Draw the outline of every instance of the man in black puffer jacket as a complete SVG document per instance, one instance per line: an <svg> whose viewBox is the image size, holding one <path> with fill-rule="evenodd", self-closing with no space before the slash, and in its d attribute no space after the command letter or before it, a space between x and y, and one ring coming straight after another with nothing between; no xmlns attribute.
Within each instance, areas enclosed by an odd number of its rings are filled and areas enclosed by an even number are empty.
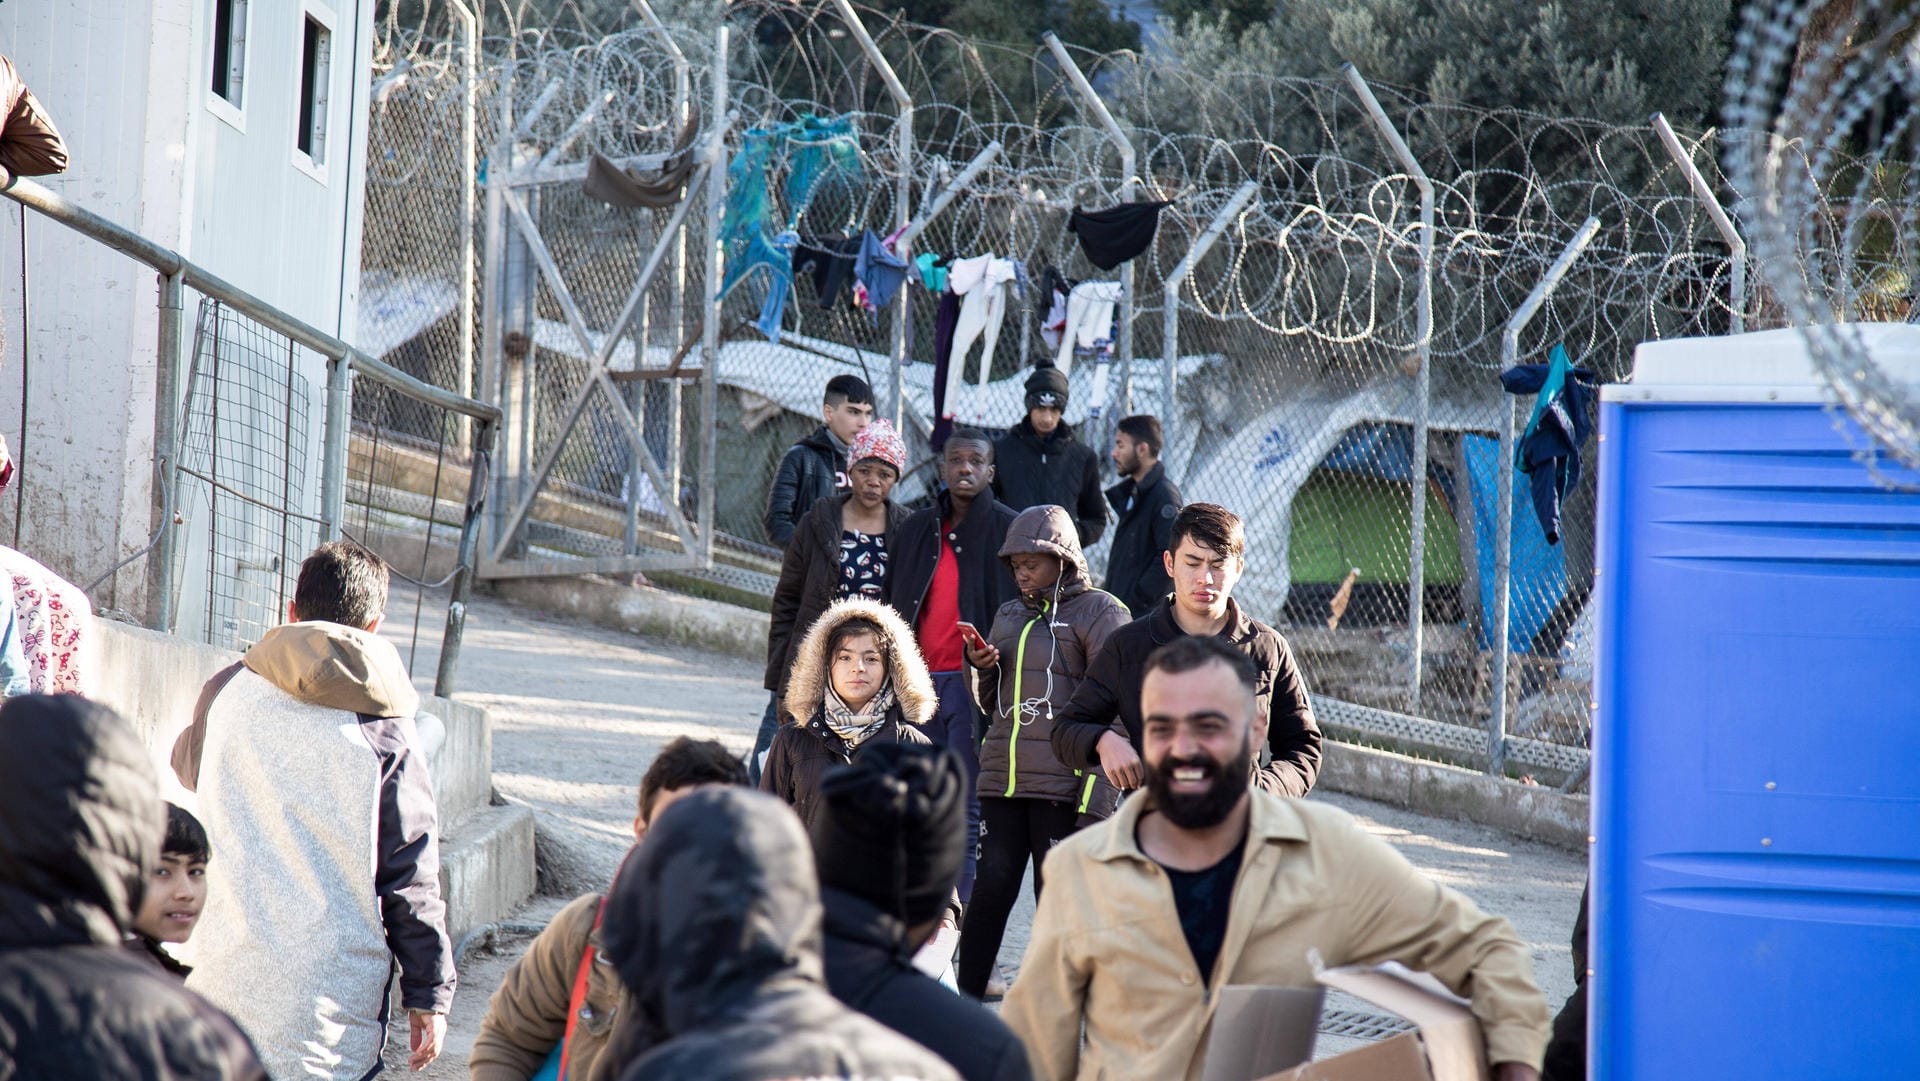
<svg viewBox="0 0 1920 1081"><path fill-rule="evenodd" d="M1027 1081L1032 1076L1023 1044L996 1015L968 998L953 993L914 966L914 954L937 932L950 910L952 893L963 865L968 781L959 758L944 749L898 743L873 746L846 765L829 770L822 782L821 807L810 829L822 887L826 938L825 961L828 986L839 1000L939 1054L968 1081Z"/></svg>
<svg viewBox="0 0 1920 1081"><path fill-rule="evenodd" d="M624 1013L608 1053L628 1056L615 1061L621 1081L773 1081L777 1079L959 1081L958 1074L935 1054L838 1002L822 983L822 910L811 848L797 818L772 796L738 788L710 788L681 797L649 826L648 837L627 859L610 894L603 930L605 954L634 995L635 1008Z"/></svg>
<svg viewBox="0 0 1920 1081"><path fill-rule="evenodd" d="M124 941L159 855L167 817L149 756L131 730L108 708L75 696L17 696L0 711L0 856L0 1078L137 1078L148 1081L263 1081L266 1076L247 1039L231 1019L156 966L125 948Z"/></svg>
<svg viewBox="0 0 1920 1081"><path fill-rule="evenodd" d="M764 524L769 542L783 549L790 543L796 529L815 502L849 488L847 452L854 437L873 420L874 407L871 389L863 380L848 374L830 379L825 389L822 411L823 424L810 435L791 446L783 457L770 490Z"/></svg>
<svg viewBox="0 0 1920 1081"><path fill-rule="evenodd" d="M1069 510L1083 548L1093 545L1103 534L1107 524L1106 501L1099 482L1098 455L1076 438L1072 426L1062 419L1068 396L1068 380L1057 368L1043 364L1026 380L1027 415L994 444L996 474L992 485L997 499L1015 512L1037 506L1056 505Z"/></svg>

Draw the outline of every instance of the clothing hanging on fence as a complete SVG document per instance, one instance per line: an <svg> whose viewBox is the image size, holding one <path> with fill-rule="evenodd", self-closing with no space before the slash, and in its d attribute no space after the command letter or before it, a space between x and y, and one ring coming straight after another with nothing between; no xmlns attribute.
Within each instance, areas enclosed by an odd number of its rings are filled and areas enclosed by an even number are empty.
<svg viewBox="0 0 1920 1081"><path fill-rule="evenodd" d="M1055 366L1064 373L1070 373L1075 355L1110 355L1113 349L1115 308L1120 299L1120 283L1111 281L1087 281L1074 286L1067 299Z"/></svg>
<svg viewBox="0 0 1920 1081"><path fill-rule="evenodd" d="M862 236L855 264L855 276L866 291L869 304L875 312L890 305L904 282L908 265L895 251L890 240L883 241L868 229Z"/></svg>
<svg viewBox="0 0 1920 1081"><path fill-rule="evenodd" d="M784 310L791 290L791 269L787 274L770 274L768 292L756 325L770 342L778 344L781 334ZM791 231L780 234L772 239L771 245L777 252L790 253L797 247L799 237ZM788 254L789 268L792 254Z"/></svg>
<svg viewBox="0 0 1920 1081"><path fill-rule="evenodd" d="M1099 211L1086 211L1076 207L1069 218L1068 229L1076 234L1089 261L1102 270L1111 270L1142 253L1153 241L1160 211L1171 203L1165 201L1123 203Z"/></svg>
<svg viewBox="0 0 1920 1081"><path fill-rule="evenodd" d="M865 177L852 115L824 117L808 114L782 128L790 150L788 175L785 192L790 214L789 225L795 226L813 203L823 198L845 202L849 208L859 207L864 200Z"/></svg>
<svg viewBox="0 0 1920 1081"><path fill-rule="evenodd" d="M727 191L723 205L721 241L725 255L725 273L721 289L722 298L753 270L764 266L774 278L783 280L791 278L790 249L784 251L774 244L774 234L769 228L768 216L771 202L766 170L783 137L778 129L755 128L745 132L741 148L728 168Z"/></svg>
<svg viewBox="0 0 1920 1081"><path fill-rule="evenodd" d="M1499 374L1501 383L1509 394L1536 394L1532 415L1519 441L1512 466L1530 477L1532 500L1548 544L1559 543L1560 505L1566 494L1578 483L1582 471L1580 452L1593 430L1592 409L1596 374L1589 369L1573 368L1563 345L1554 346L1548 364L1517 365Z"/></svg>
<svg viewBox="0 0 1920 1081"><path fill-rule="evenodd" d="M920 275L922 285L930 292L937 294L946 293L948 284L948 268L946 259L932 253L922 253L915 257L914 263Z"/></svg>
<svg viewBox="0 0 1920 1081"><path fill-rule="evenodd" d="M657 171L643 173L629 169L596 152L591 155L582 189L587 196L614 206L633 208L667 209L679 204L684 188L694 169L693 146L700 128L701 116L697 109L692 111L675 143L675 147Z"/></svg>
<svg viewBox="0 0 1920 1081"><path fill-rule="evenodd" d="M844 235L807 238L796 245L792 259L794 273L810 272L815 288L817 302L820 308L831 308L841 293L854 279L856 256L859 250L859 241Z"/></svg>
<svg viewBox="0 0 1920 1081"><path fill-rule="evenodd" d="M1018 268L1014 261L989 254L970 259L956 260L950 269L949 282L952 293L963 298L957 319L947 378L949 382L947 400L953 401L964 373L966 356L976 338L983 341L976 383L983 391L988 380L1000 330L1004 320L1008 284L1016 279Z"/></svg>
<svg viewBox="0 0 1920 1081"><path fill-rule="evenodd" d="M933 383L935 422L929 439L930 445L937 454L954 426L948 391L951 350L961 306L961 298L950 292L941 292L936 314L934 352L935 369Z"/></svg>

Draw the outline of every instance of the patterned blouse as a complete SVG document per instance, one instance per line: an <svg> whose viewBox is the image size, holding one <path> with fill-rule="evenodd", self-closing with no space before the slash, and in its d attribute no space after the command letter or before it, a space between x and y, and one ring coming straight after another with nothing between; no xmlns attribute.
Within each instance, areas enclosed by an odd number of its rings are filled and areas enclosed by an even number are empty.
<svg viewBox="0 0 1920 1081"><path fill-rule="evenodd" d="M879 601L886 580L888 559L885 534L870 535L856 530L843 530L840 555L841 578L836 591L836 599L858 596Z"/></svg>

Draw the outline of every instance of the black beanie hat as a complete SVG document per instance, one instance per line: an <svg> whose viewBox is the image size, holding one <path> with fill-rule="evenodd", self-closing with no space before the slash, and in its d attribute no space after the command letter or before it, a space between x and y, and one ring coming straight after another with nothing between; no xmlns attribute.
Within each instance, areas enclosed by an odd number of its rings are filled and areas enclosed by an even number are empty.
<svg viewBox="0 0 1920 1081"><path fill-rule="evenodd" d="M1025 383L1026 396L1025 401L1028 410L1044 406L1065 409L1069 393L1069 382L1067 376L1051 364L1044 364L1036 367Z"/></svg>
<svg viewBox="0 0 1920 1081"><path fill-rule="evenodd" d="M820 808L810 828L820 883L862 897L912 927L934 920L944 912L964 865L967 786L963 765L952 751L924 745L888 742L870 743L847 765L827 770L820 784Z"/></svg>

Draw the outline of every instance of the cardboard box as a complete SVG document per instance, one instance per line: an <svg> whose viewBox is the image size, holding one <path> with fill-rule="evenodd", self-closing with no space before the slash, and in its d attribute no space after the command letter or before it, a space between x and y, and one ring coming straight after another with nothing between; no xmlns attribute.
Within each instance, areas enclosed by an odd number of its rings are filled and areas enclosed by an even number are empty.
<svg viewBox="0 0 1920 1081"><path fill-rule="evenodd" d="M1270 987L1230 986L1222 988L1206 1052L1202 1081L1489 1081L1483 1034L1466 1001L1450 993L1437 979L1393 962L1377 966L1356 966L1323 970L1316 977L1321 984L1343 991L1413 1023L1416 1029L1316 1062L1309 1062L1318 1025L1322 991Z"/></svg>
<svg viewBox="0 0 1920 1081"><path fill-rule="evenodd" d="M1417 1029L1317 1062L1311 1062L1265 1078L1261 1081L1490 1081L1483 1034L1466 1001L1454 995L1430 975L1414 972L1398 964L1390 963L1375 967L1350 967L1324 970L1316 977L1321 983L1354 996L1412 1022Z"/></svg>

